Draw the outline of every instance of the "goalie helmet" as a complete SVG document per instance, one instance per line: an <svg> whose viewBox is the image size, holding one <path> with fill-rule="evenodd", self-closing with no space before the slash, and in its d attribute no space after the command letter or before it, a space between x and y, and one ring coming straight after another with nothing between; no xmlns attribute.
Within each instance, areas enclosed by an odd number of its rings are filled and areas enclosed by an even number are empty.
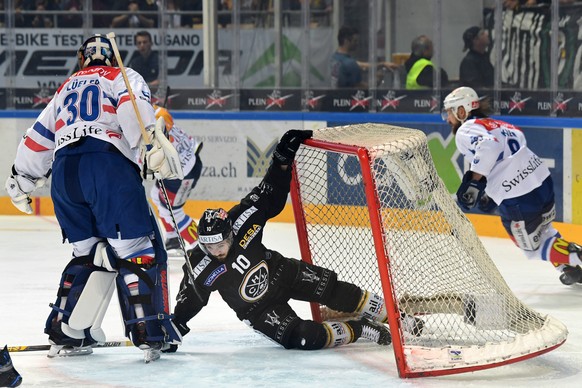
<svg viewBox="0 0 582 388"><path fill-rule="evenodd" d="M79 68L83 69L89 66L101 65L110 66L117 66L117 61L115 60L113 48L108 38L100 34L96 34L85 41L80 47L77 54L78 58Z"/></svg>
<svg viewBox="0 0 582 388"><path fill-rule="evenodd" d="M443 104L445 112L450 110L456 119L462 123L470 116L470 112L480 107L479 98L475 90L469 87L459 87L445 97ZM458 116L458 108L462 106L465 110L466 116L462 121ZM446 113L443 113L443 117L446 121Z"/></svg>
<svg viewBox="0 0 582 388"><path fill-rule="evenodd" d="M228 239L232 233L232 221L228 218L228 214L224 209L221 208L217 209L207 209L203 214L199 222L198 228L199 240L201 244L215 244Z"/></svg>

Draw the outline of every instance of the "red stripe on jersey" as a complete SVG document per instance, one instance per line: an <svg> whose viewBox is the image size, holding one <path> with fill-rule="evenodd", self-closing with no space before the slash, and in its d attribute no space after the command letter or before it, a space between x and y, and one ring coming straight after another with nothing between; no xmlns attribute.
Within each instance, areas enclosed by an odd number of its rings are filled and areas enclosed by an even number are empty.
<svg viewBox="0 0 582 388"><path fill-rule="evenodd" d="M116 111L114 107L109 105L102 105L103 111L108 113L115 114L116 114Z"/></svg>
<svg viewBox="0 0 582 388"><path fill-rule="evenodd" d="M62 128L65 124L63 120L61 119L59 119L55 124L55 131L57 131Z"/></svg>
<svg viewBox="0 0 582 388"><path fill-rule="evenodd" d="M122 105L124 103L130 101L130 96L128 95L124 95L126 96L121 97L119 101L118 107Z"/></svg>
<svg viewBox="0 0 582 388"><path fill-rule="evenodd" d="M46 151L49 149L39 144L33 140L29 137L27 137L24 142L25 146L26 146L30 149L36 152Z"/></svg>
<svg viewBox="0 0 582 388"><path fill-rule="evenodd" d="M490 118L480 118L475 120L475 123L484 126L487 131L491 131L499 128L503 126L509 129L520 131L520 129L511 124L508 123L503 121L497 120Z"/></svg>

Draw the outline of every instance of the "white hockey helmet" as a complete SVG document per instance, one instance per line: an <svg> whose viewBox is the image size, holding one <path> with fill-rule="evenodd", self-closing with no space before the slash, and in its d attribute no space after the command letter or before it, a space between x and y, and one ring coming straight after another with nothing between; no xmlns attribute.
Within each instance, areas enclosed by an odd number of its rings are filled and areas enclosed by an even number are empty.
<svg viewBox="0 0 582 388"><path fill-rule="evenodd" d="M444 110L446 112L450 109L456 119L463 123L469 116L470 112L480 107L479 98L475 90L469 87L464 87L464 86L456 89L446 96L443 103ZM460 120L458 116L458 108L462 106L464 108L467 115L463 120ZM443 114L443 117L446 121L446 113Z"/></svg>
<svg viewBox="0 0 582 388"><path fill-rule="evenodd" d="M77 54L80 69L83 69L92 64L98 65L113 66L117 65L111 43L108 38L100 34L96 34L85 41L78 50Z"/></svg>

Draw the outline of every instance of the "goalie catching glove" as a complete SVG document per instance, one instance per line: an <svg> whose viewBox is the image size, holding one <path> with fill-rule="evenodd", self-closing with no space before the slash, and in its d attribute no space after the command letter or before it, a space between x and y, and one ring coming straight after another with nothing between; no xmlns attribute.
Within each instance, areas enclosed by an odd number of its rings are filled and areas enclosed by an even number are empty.
<svg viewBox="0 0 582 388"><path fill-rule="evenodd" d="M473 171L467 171L464 176L461 184L456 194L459 205L466 211L470 210L479 204L480 204L485 194L485 189L487 181L484 176L477 180L473 179Z"/></svg>
<svg viewBox="0 0 582 388"><path fill-rule="evenodd" d="M273 160L280 165L289 165L293 162L295 155L301 144L307 139L311 138L314 132L310 130L289 130L283 135L276 148L273 154Z"/></svg>
<svg viewBox="0 0 582 388"><path fill-rule="evenodd" d="M153 180L154 178L163 179L178 179L182 180L184 177L178 153L174 147L165 135L165 123L162 116L157 121L155 126L147 128L149 139L142 139L141 152L141 159L143 163L143 177L147 180ZM148 144L144 143L149 140Z"/></svg>
<svg viewBox="0 0 582 388"><path fill-rule="evenodd" d="M10 198L13 205L19 210L27 214L32 214L33 212L31 205L32 200L31 200L30 195L35 189L44 186L46 179L45 177L35 179L27 176L18 174L14 166L12 166L12 175L7 180L5 184L5 188Z"/></svg>

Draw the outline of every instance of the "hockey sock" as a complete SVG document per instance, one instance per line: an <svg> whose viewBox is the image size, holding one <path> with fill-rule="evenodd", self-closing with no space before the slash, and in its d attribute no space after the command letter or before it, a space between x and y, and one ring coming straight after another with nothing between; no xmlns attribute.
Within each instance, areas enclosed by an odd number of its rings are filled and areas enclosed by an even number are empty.
<svg viewBox="0 0 582 388"><path fill-rule="evenodd" d="M0 352L0 387L16 387L20 385L22 381L22 377L16 370L13 365L6 345Z"/></svg>
<svg viewBox="0 0 582 388"><path fill-rule="evenodd" d="M334 347L355 342L361 333L361 328L356 325L353 326L345 322L326 322L328 321L322 323L327 333L328 340L325 347ZM355 330L359 330L356 336Z"/></svg>
<svg viewBox="0 0 582 388"><path fill-rule="evenodd" d="M380 296L374 293L367 291L362 291L362 295L356 311L360 315L369 319L385 323L387 322L387 317L385 307L384 299Z"/></svg>

